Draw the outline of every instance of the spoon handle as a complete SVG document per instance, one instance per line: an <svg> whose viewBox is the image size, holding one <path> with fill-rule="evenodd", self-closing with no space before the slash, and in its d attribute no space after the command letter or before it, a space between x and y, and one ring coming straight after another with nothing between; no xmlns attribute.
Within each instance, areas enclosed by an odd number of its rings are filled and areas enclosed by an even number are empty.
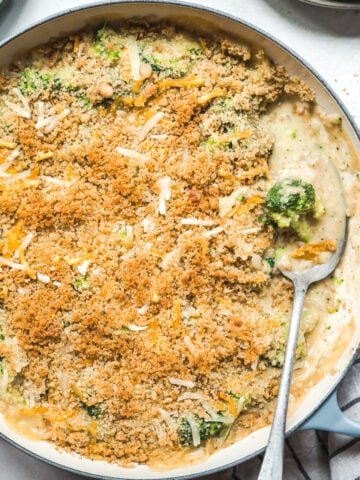
<svg viewBox="0 0 360 480"><path fill-rule="evenodd" d="M281 378L276 406L273 421L266 450L261 469L257 480L282 480L283 476L283 456L285 436L286 419L293 366L301 317L305 295L310 282L293 277L294 289L294 297L291 318L290 322L284 363Z"/></svg>

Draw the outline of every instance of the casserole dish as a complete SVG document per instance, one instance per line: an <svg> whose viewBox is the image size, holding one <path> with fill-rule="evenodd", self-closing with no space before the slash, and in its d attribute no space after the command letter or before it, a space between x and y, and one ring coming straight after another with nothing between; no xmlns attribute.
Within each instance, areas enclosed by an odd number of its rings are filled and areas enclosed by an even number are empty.
<svg viewBox="0 0 360 480"><path fill-rule="evenodd" d="M193 7L171 3L144 2L123 3L96 5L68 12L54 19L50 19L3 44L1 52L1 62L6 63L25 46L29 48L45 41L58 33L77 30L90 23L140 16L154 16L185 21L190 25L201 24L201 28L207 30L215 28L220 29L240 38L244 38L247 42L261 45L269 56L278 64L286 66L288 72L301 78L316 92L318 103L325 112L334 113L342 117L345 131L354 150L359 151L359 140L349 118L335 99L313 72L283 47L256 30L233 19L214 12ZM2 427L2 436L24 449L45 460L73 471L101 478L176 478L196 476L222 469L251 457L263 448L266 442L267 429L256 432L231 446L220 451L198 464L160 472L153 471L143 466L138 466L132 469L126 469L100 461L91 461L65 453L60 453L44 442L34 442L17 434L3 422ZM352 339L344 347L340 347L340 355L333 354L336 358L329 373L311 389L301 405L290 419L289 432L300 426L309 417L334 389L354 357L359 338L359 330L354 317ZM358 311L354 294L349 285L349 316ZM342 433L358 433L355 424L342 422ZM305 426L310 429L315 423L308 421ZM319 414L316 418L316 425L320 428ZM351 426L354 430L346 430ZM341 428L336 426L338 432Z"/></svg>

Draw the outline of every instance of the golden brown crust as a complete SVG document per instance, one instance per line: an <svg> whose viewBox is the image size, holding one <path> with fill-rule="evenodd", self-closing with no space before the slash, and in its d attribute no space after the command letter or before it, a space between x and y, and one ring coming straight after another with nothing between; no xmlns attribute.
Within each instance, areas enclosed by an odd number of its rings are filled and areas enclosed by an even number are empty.
<svg viewBox="0 0 360 480"><path fill-rule="evenodd" d="M239 429L249 429L264 423L267 411L262 409L276 394L279 369L272 367L266 357L281 326L275 316L288 313L292 292L287 281L271 278L263 258L273 239L273 229L260 221L264 213L262 188L267 176L273 140L261 123L261 113L285 93L299 94L309 101L311 94L303 84L289 79L284 69L272 65L262 52L228 40L202 39L202 53L186 53L187 72L170 74L165 67L146 69L141 81L131 79L128 47L111 42L98 46L89 30L33 51L19 66L3 71L0 82L2 98L20 104L13 87L22 89L32 115L26 119L7 108L0 136L15 141L19 155L14 164L15 174L28 169L32 172L28 179L8 184L0 181L1 245L5 259L27 267L21 271L3 265L0 277L7 290L2 304L7 319L2 328L5 336L15 338L25 359L15 389L26 399L31 392L30 406L56 406L63 416L43 413L47 438L60 446L93 458L127 462L146 462L163 451L170 453L180 448L176 431L171 431L159 412L159 408L171 412L176 423L189 411L204 417L206 410L200 401L177 399L187 389L169 382L172 377L189 381L214 409L229 414L231 393L240 396L246 391L246 412L239 420ZM135 25L122 33L140 39L173 38L175 32L167 27L152 27L147 33ZM43 61L50 77L23 77L28 64L40 68ZM30 232L34 236L18 257L9 239L13 234L20 243ZM168 178L170 195L165 201L166 212L161 212L162 183ZM263 313L262 301L270 296L274 319ZM160 112L162 116L147 134L141 131ZM11 353L2 345L0 353L11 364ZM246 189L246 204L241 193L231 200L232 192ZM3 161L10 152L1 150ZM144 330L132 330L134 324ZM33 90L31 82L39 82Z"/></svg>

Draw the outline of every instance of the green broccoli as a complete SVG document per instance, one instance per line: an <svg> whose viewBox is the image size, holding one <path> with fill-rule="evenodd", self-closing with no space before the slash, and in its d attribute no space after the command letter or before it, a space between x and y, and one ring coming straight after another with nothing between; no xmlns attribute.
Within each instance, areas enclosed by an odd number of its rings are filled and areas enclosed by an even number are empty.
<svg viewBox="0 0 360 480"><path fill-rule="evenodd" d="M270 218L274 221L277 226L281 228L292 228L302 241L310 241L311 234L308 222L301 217L310 213L314 219L320 218L326 211L317 197L313 185L305 182L300 179L286 178L273 185L268 192L265 201L265 205L269 213Z"/></svg>
<svg viewBox="0 0 360 480"><path fill-rule="evenodd" d="M81 278L78 278L74 280L73 286L76 291L81 292L89 287L88 278L88 276L86 275Z"/></svg>
<svg viewBox="0 0 360 480"><path fill-rule="evenodd" d="M229 426L224 423L205 419L196 414L194 416L194 420L199 428L200 434L200 440L205 441L211 438L221 437L229 427ZM177 430L178 435L179 439L180 445L184 447L193 445L193 440L192 431L189 423L187 419L183 418Z"/></svg>
<svg viewBox="0 0 360 480"><path fill-rule="evenodd" d="M42 72L31 67L26 67L20 79L19 84L19 88L22 94L29 94L29 95L38 90L49 90L55 92L59 92L63 87L62 83L59 77L55 74L50 73L46 72Z"/></svg>
<svg viewBox="0 0 360 480"><path fill-rule="evenodd" d="M90 406L83 402L81 402L82 406L91 417L93 417L97 419L99 419L103 414L102 410L100 406L96 404L94 405L90 405Z"/></svg>
<svg viewBox="0 0 360 480"><path fill-rule="evenodd" d="M106 58L111 61L115 61L120 58L120 53L118 48L114 48L113 42L114 32L108 29L100 29L96 31L94 38L94 42L93 47L96 53L101 56Z"/></svg>

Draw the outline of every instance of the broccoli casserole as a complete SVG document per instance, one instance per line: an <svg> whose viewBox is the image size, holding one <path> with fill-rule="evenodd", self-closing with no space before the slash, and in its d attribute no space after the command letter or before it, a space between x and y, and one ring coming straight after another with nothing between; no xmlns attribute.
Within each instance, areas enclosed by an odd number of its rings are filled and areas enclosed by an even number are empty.
<svg viewBox="0 0 360 480"><path fill-rule="evenodd" d="M316 262L336 247L332 235L312 243L313 228L328 206L312 180L322 161L324 148L329 156L341 147L344 163L350 154L342 146L340 119L315 115L312 91L298 79L290 77L282 67L273 65L260 48L239 43L224 37L200 36L172 25L137 22L89 28L27 52L0 72L0 282L0 402L5 418L19 431L90 458L129 464L191 461L195 449L203 455L270 423L281 370L292 298L292 285L277 272L277 263L286 246L276 244L279 230L284 230L294 259ZM338 306L332 294L337 282L327 282L318 290L312 289L305 309L297 351L297 368L301 368L307 356L307 333L313 330L320 316L330 315ZM277 158L289 163L297 156L299 165L285 179L270 170L270 163ZM292 395L301 396L295 386Z"/></svg>

